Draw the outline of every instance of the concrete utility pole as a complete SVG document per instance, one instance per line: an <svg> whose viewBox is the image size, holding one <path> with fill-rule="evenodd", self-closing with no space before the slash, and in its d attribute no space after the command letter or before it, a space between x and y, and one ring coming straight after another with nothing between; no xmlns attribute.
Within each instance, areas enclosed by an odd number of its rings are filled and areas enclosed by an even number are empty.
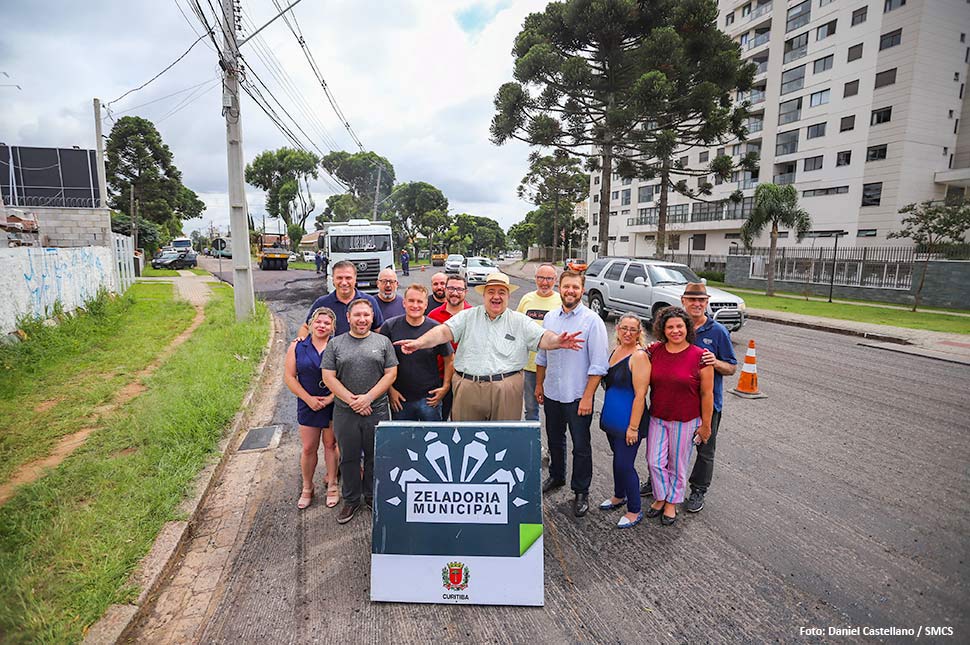
<svg viewBox="0 0 970 645"><path fill-rule="evenodd" d="M242 127L240 93L240 61L236 31L236 9L235 0L222 0L224 27L224 59L220 61L224 79L223 112L226 122L226 130L228 169L228 184L233 271L234 301L237 322L249 319L255 313L255 303L249 243L249 231L244 183L244 164L242 142Z"/></svg>
<svg viewBox="0 0 970 645"><path fill-rule="evenodd" d="M382 170L382 165L378 165L378 169L377 182L375 190L374 204L373 209L373 216L372 218L375 222L377 219L377 211L381 178Z"/></svg>
<svg viewBox="0 0 970 645"><path fill-rule="evenodd" d="M93 102L95 121L97 158L97 167L100 203L101 207L108 208L107 199L106 175L101 113L101 104L99 98L94 98Z"/></svg>

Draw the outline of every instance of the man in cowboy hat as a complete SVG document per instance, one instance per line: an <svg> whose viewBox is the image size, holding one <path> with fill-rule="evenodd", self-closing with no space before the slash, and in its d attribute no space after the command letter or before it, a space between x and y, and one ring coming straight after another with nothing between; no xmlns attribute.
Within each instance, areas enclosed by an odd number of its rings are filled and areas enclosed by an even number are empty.
<svg viewBox="0 0 970 645"><path fill-rule="evenodd" d="M523 379L522 370L529 358L529 351L565 349L579 350L585 341L579 338L581 332L556 334L542 329L524 314L508 309L509 294L518 286L511 285L509 277L502 273L492 273L484 284L475 288L484 297L484 304L459 312L442 324L416 339L397 342L404 354L439 345L444 342L459 342L454 364L452 421L477 421L520 420L522 413Z"/></svg>
<svg viewBox="0 0 970 645"><path fill-rule="evenodd" d="M686 511L696 513L703 509L705 496L712 481L717 435L723 402L723 377L733 375L737 368L737 362L728 330L722 325L707 315L709 296L705 283L687 283L681 298L682 305L692 320L695 332L694 344L705 350L701 358L704 365L714 366L714 409L711 421L711 435L707 442L697 445L697 456L689 481L691 492L684 505ZM649 479L641 488L641 496L650 491L650 484Z"/></svg>

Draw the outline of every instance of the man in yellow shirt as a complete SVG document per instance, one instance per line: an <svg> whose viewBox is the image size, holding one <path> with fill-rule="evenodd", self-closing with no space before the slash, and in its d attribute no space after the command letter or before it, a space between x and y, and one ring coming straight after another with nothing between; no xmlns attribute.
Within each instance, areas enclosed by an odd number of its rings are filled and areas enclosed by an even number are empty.
<svg viewBox="0 0 970 645"><path fill-rule="evenodd" d="M535 271L536 290L523 294L516 311L524 314L534 321L541 327L546 313L560 307L562 303L560 296L554 289L557 277L557 270L551 263L539 264ZM530 352L528 362L524 369L524 380L523 397L525 409L525 421L539 421L539 406L535 397L536 381L536 352Z"/></svg>

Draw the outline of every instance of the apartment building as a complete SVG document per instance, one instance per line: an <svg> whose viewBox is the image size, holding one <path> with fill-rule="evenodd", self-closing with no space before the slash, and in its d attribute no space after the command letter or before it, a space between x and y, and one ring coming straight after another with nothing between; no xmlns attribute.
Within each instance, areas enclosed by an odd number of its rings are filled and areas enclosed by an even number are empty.
<svg viewBox="0 0 970 645"><path fill-rule="evenodd" d="M740 188L745 196L742 203L705 203L670 193L667 249L680 253L725 254L740 241L739 229L752 207L754 188L761 182L796 185L802 207L811 214L816 238L844 231L840 246L909 245L909 240L889 240L886 235L899 228L899 209L909 203L961 193L970 188L970 95L967 87L970 64L970 0L719 0L719 27L740 44L744 59L758 65L753 89L736 100L750 100L749 139L684 152L690 167L699 167L719 154L739 156L754 150L761 156L758 173L735 174L730 182L714 182L713 200L724 199ZM659 193L658 180L622 179L616 174L611 188L608 255L649 255L653 253ZM589 251L597 244L601 176L591 175ZM795 245L791 231L782 231L779 245ZM767 245L767 234L758 243Z"/></svg>

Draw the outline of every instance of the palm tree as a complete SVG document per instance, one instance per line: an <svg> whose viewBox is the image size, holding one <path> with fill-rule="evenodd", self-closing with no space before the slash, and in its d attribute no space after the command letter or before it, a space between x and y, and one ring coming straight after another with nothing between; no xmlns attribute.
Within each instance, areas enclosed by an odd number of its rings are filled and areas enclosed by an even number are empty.
<svg viewBox="0 0 970 645"><path fill-rule="evenodd" d="M782 186L769 183L757 185L754 197L754 208L742 226L740 232L742 240L746 248L750 249L754 238L759 237L766 227L770 225L770 241L768 262L766 295L774 296L774 273L778 234L780 226L794 230L798 241L802 240L812 227L810 215L798 205L798 192L792 184Z"/></svg>

